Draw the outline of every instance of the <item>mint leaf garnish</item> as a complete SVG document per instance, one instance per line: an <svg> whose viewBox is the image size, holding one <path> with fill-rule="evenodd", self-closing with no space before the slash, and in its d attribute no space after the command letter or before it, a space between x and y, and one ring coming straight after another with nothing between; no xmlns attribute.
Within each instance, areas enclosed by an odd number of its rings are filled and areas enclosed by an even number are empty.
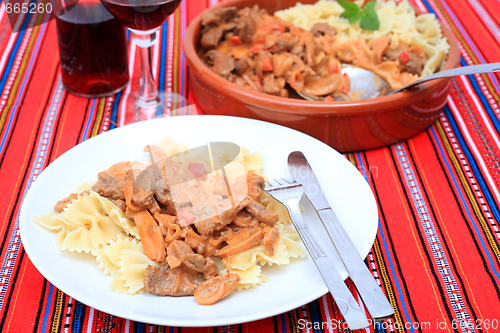
<svg viewBox="0 0 500 333"><path fill-rule="evenodd" d="M344 12L339 17L347 18L351 24L355 23L361 19L360 26L362 29L369 30L378 30L380 25L378 17L375 9L376 1L370 1L364 5L363 9L360 9L358 5L353 2L345 0L337 0L340 5L344 8Z"/></svg>
<svg viewBox="0 0 500 333"><path fill-rule="evenodd" d="M374 13L375 9L376 3L375 1L369 1L371 2L367 2L364 6L363 9L365 12L368 11L373 11Z"/></svg>
<svg viewBox="0 0 500 333"><path fill-rule="evenodd" d="M362 16L361 12L357 13L349 17L349 23L352 24L358 21Z"/></svg>
<svg viewBox="0 0 500 333"><path fill-rule="evenodd" d="M345 0L337 0L340 5L344 8L346 12L358 13L360 10L359 6L353 2Z"/></svg>
<svg viewBox="0 0 500 333"><path fill-rule="evenodd" d="M371 1L366 4L365 5L363 9L362 16L363 16L360 23L360 27L363 29L368 30L378 30L380 25L378 17L376 12L374 8L376 4L376 2L375 1Z"/></svg>
<svg viewBox="0 0 500 333"><path fill-rule="evenodd" d="M368 30L373 30L371 31L378 30L379 28L379 22L377 17L375 17L375 20L371 19L366 16L363 16L360 23L360 27L363 29Z"/></svg>

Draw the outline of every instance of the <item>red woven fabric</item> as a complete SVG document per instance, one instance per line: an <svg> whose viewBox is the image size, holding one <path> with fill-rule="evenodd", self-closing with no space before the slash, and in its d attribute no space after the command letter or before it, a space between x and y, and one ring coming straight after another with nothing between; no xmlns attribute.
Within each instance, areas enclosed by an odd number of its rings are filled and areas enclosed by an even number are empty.
<svg viewBox="0 0 500 333"><path fill-rule="evenodd" d="M441 117L429 128L413 138L389 147L344 155L362 172L375 194L380 214L379 232L366 262L396 311L394 318L366 331L429 332L475 331L498 332L500 325L500 249L498 222L500 218L500 75L491 74L456 78L452 80L450 97ZM132 114L125 113L122 107L129 90L109 98L91 99L78 98L64 91L60 78L57 42L54 22L12 35L3 4L0 9L0 194L0 259L0 329L5 332L223 332L286 332L311 331L339 332L330 324L342 319L338 309L329 295L284 314L254 322L225 327L199 328L159 327L118 318L86 306L55 288L35 269L23 249L18 230L20 207L27 189L45 167L64 152L88 138L118 126L139 120ZM424 11L432 12L455 33L461 46L462 65L500 61L500 2L493 0L414 0L414 4ZM187 23L217 0L184 0L178 9L163 26L158 45L154 47L156 76L160 89L187 96L187 103L167 105L166 116L187 114L173 110L193 103L187 76L187 67L182 55L182 36ZM138 62L131 58L132 75L137 78Z"/></svg>

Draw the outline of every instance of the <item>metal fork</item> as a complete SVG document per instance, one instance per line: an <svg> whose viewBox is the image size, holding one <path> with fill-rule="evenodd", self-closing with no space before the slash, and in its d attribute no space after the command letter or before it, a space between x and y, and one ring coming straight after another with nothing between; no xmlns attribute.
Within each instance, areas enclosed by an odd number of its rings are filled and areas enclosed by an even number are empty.
<svg viewBox="0 0 500 333"><path fill-rule="evenodd" d="M333 260L330 254L323 250L311 231L310 227L304 220L301 213L299 205L304 193L302 184L292 180L282 178L280 179L274 179L275 184L268 181L264 190L274 198L280 202L286 207L290 214L291 219L294 225L323 278L328 288L347 324L351 330L361 329L370 325L371 320L368 320L365 314L362 310L345 284L343 280L333 265Z"/></svg>

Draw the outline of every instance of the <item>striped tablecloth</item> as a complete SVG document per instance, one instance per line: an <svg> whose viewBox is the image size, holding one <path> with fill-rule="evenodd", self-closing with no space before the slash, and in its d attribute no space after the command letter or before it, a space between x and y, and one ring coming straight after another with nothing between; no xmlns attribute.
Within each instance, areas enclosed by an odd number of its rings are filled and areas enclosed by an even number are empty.
<svg viewBox="0 0 500 333"><path fill-rule="evenodd" d="M427 130L409 140L376 150L345 154L346 158L358 167L372 188L379 208L379 231L366 262L396 311L395 318L366 331L452 332L467 331L500 332L500 234L498 223L500 216L500 76L496 74L453 78L447 105L439 119ZM159 327L115 317L81 303L57 289L35 269L23 249L18 227L20 206L31 184L45 167L60 155L80 142L121 125L139 120L132 114L126 114L123 105L130 88L110 98L90 99L77 98L65 92L61 83L54 21L13 34L2 2L0 8L0 219L0 327L3 332L245 332L337 332L336 324L342 317L329 294L288 313L254 322L224 327L202 328ZM461 65L500 61L500 2L496 0L414 0L414 4L423 11L432 12L455 33L460 45ZM193 103L190 94L186 63L182 53L183 34L189 21L217 0L185 0L163 26L158 43L153 52L154 68L160 89L185 95L189 99L180 105L168 104L165 114L172 117L183 113L171 110ZM138 62L134 62L136 48L131 44L130 71L137 76ZM28 15L24 24L29 24L32 18Z"/></svg>

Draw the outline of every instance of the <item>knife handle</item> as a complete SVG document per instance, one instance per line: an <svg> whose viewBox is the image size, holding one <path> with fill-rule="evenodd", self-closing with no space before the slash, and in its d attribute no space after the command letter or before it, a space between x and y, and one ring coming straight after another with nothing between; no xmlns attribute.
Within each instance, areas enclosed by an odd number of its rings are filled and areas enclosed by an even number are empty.
<svg viewBox="0 0 500 333"><path fill-rule="evenodd" d="M371 321L368 320L365 314L356 301L332 263L332 258L324 251L316 240L310 229L304 221L299 207L300 199L290 198L283 201L289 212L291 219L317 267L321 274L328 288L347 324L351 330L355 330L364 328L370 326Z"/></svg>
<svg viewBox="0 0 500 333"><path fill-rule="evenodd" d="M394 315L394 310L362 259L348 235L334 212L331 208L325 208L318 211L319 214L340 256L368 311L374 320L384 320Z"/></svg>

